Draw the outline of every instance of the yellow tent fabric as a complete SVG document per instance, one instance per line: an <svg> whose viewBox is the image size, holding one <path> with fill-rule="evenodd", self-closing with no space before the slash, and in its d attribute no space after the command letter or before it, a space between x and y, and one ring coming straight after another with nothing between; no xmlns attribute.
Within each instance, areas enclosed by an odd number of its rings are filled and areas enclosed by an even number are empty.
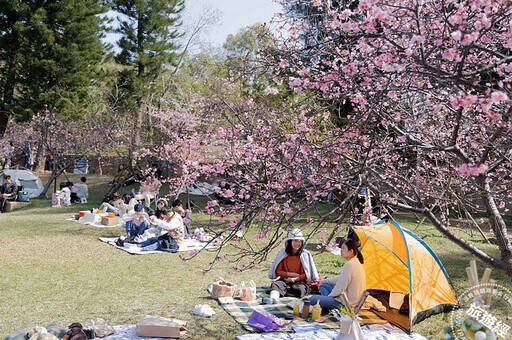
<svg viewBox="0 0 512 340"><path fill-rule="evenodd" d="M442 304L458 304L448 281L448 277L440 261L430 248L418 237L410 231L394 223L380 223L369 226L353 226L354 230L360 238L368 289L373 289L409 293L409 317L411 326L416 315L421 312L426 311Z"/></svg>

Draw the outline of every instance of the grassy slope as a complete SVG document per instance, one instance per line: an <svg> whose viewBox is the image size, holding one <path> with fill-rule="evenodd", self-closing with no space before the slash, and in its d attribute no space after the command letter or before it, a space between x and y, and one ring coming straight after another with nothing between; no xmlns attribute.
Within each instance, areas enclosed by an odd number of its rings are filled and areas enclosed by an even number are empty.
<svg viewBox="0 0 512 340"><path fill-rule="evenodd" d="M207 252L202 253L192 261L184 264L177 255L161 254L146 256L132 256L98 241L97 237L119 235L124 231L120 228L102 229L79 225L65 220L79 210L78 206L50 209L48 200L34 200L31 206L8 214L0 214L0 300L0 339L16 330L37 325L45 325L53 321L65 326L76 320L85 323L94 318L103 318L113 325L118 324L135 323L146 314L174 317L189 321L189 339L228 339L245 332L207 294L206 287L215 277L225 275L230 264L222 263L211 272L203 276L200 271L207 265L211 254ZM467 286L464 269L472 257L442 237L430 226L424 225L416 231L437 253L450 275L454 289L459 292ZM320 274L327 276L338 274L342 262L338 256L317 253L311 245ZM430 338L436 338L445 320L441 314L414 326L414 330ZM231 279L238 283L252 279L259 285L269 285L266 276L268 264L240 273ZM88 176L91 195L90 201L100 201L106 189L104 183L108 177ZM196 304L209 304L217 313L209 319L193 316L192 311ZM494 270L492 277L505 286L509 286L507 278ZM414 227L414 220L403 215L398 221L406 226ZM495 247L479 243L482 247L492 253L497 254ZM98 204L90 203L79 208L90 208ZM71 176L71 180L77 182L76 176ZM475 235L474 242L481 242Z"/></svg>

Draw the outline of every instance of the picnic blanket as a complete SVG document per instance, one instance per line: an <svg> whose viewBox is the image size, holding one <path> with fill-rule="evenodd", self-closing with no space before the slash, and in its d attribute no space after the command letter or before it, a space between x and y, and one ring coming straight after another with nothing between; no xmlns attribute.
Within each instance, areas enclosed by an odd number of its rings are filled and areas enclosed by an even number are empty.
<svg viewBox="0 0 512 340"><path fill-rule="evenodd" d="M78 220L77 220L74 218L68 218L67 221L72 221L78 223L82 225L89 225L94 227L105 228L109 228L122 227L125 225L122 223L120 223L116 225L107 226L100 223L95 223L89 222L83 223Z"/></svg>
<svg viewBox="0 0 512 340"><path fill-rule="evenodd" d="M113 326L115 332L111 335L103 338L105 339L116 340L140 339L163 340L169 340L169 338L160 338L140 337L136 336L136 325L130 324L125 325L121 325ZM45 327L51 333L55 335L60 339L65 335L68 330L67 327L61 326L53 323ZM27 334L32 328L28 328L7 336L6 339L9 340L23 340L28 339Z"/></svg>
<svg viewBox="0 0 512 340"><path fill-rule="evenodd" d="M294 302L300 299L289 297L284 297L280 298L278 303L273 305L265 305L261 304L261 299L265 297L269 297L269 294L265 293L271 287L257 287L257 298L252 301L242 301L238 298L219 298L218 302L232 317L246 329L250 331L256 330L247 324L248 319L254 310L262 311L270 313L280 318L293 317L293 309L286 305L292 306ZM320 323L313 321L308 321L297 317L288 327L288 331L293 326L303 326L318 325L325 329L339 329L339 321L332 316L326 315L324 322ZM359 314L360 320L360 324L383 324L388 322L369 310L361 310ZM211 295L211 284L208 289Z"/></svg>
<svg viewBox="0 0 512 340"><path fill-rule="evenodd" d="M135 255L144 255L158 253L168 253L163 251L157 250L143 250L135 244L131 243L125 243L123 247L116 244L116 242L119 237L100 237L99 240L115 247L119 249ZM179 251L198 251L204 249L208 249L215 248L216 246L195 240L191 239L185 239L180 246Z"/></svg>
<svg viewBox="0 0 512 340"><path fill-rule="evenodd" d="M169 338L142 337L138 337L136 334L136 325L130 324L126 324L128 325L123 325L113 326L115 333L109 336L103 338L103 339L114 340L140 339L149 340L149 339L154 340L169 340Z"/></svg>
<svg viewBox="0 0 512 340"><path fill-rule="evenodd" d="M321 340L335 340L339 330L318 330L302 332L301 331L294 333L266 333L246 334L237 336L236 339L241 340ZM361 326L362 333L365 340L427 340L426 338L416 333L407 334L398 328L388 323L381 325L365 325Z"/></svg>

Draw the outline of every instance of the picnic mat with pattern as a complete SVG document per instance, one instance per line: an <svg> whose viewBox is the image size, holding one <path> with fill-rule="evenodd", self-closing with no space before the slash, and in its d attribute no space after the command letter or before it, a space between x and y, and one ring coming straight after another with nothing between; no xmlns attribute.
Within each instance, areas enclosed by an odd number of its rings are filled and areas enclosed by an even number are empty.
<svg viewBox="0 0 512 340"><path fill-rule="evenodd" d="M280 298L278 303L273 305L265 305L261 304L262 298L270 296L266 292L271 287L257 287L257 298L252 301L242 301L238 298L219 298L218 302L232 317L246 329L250 331L257 331L246 323L254 310L262 311L270 313L280 318L293 317L293 310L286 305L291 304L300 299L289 297L284 297ZM339 321L332 316L326 315L324 322L319 323L312 320L308 321L297 317L285 330L290 330L292 326L300 326L317 325L326 329L339 328ZM369 310L361 310L359 314L360 320L360 324L383 324L388 322ZM211 295L211 285L209 285L208 290Z"/></svg>
<svg viewBox="0 0 512 340"><path fill-rule="evenodd" d="M290 333L266 333L246 334L240 335L235 338L238 340L335 340L338 334L339 330L330 330L324 329L304 332ZM408 334L405 333L400 329L388 323L383 325L365 325L361 326L362 334L365 340L427 340L426 338L416 333Z"/></svg>

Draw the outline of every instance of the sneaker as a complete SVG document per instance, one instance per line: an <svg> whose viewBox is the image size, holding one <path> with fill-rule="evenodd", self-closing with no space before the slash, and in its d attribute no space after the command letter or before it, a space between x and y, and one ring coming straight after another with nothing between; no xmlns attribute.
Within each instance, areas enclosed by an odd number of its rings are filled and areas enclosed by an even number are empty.
<svg viewBox="0 0 512 340"><path fill-rule="evenodd" d="M124 247L124 239L126 238L122 237L119 237L116 241L116 243L115 244L121 247Z"/></svg>
<svg viewBox="0 0 512 340"><path fill-rule="evenodd" d="M276 299L272 298L262 298L261 304L270 305L277 304L277 303Z"/></svg>

